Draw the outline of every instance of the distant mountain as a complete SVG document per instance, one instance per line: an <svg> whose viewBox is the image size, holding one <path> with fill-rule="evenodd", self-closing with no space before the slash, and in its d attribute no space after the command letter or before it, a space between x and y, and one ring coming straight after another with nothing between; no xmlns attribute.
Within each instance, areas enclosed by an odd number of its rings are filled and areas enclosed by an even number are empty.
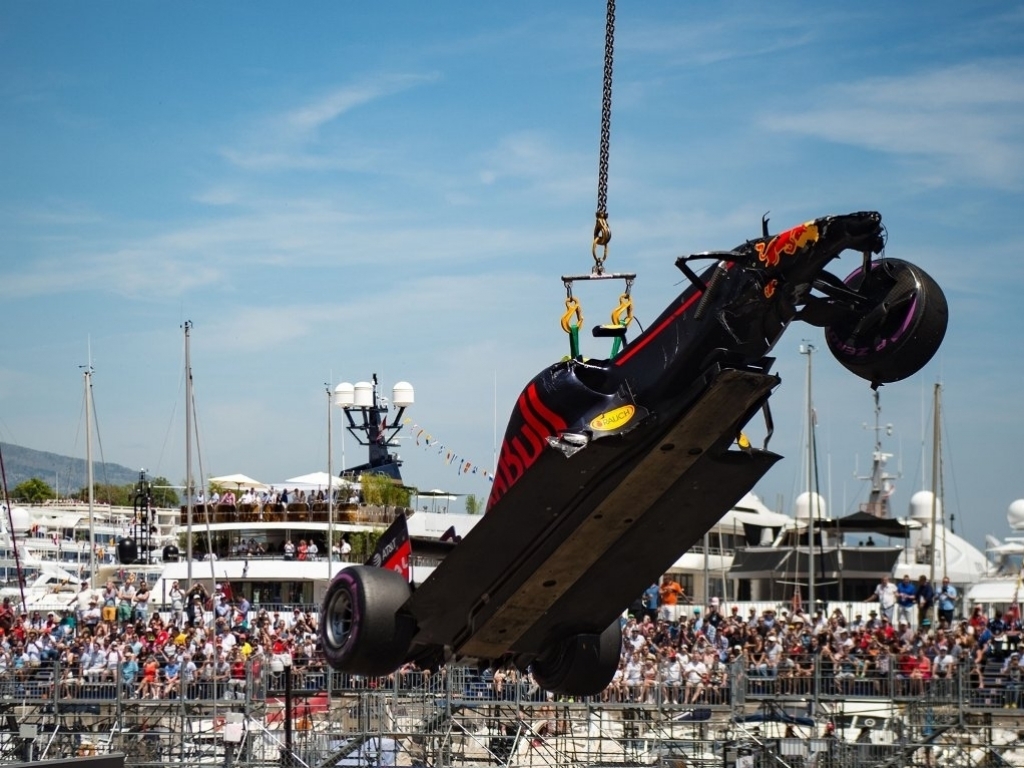
<svg viewBox="0 0 1024 768"><path fill-rule="evenodd" d="M82 458L75 458L9 444L3 442L0 446L2 451L4 467L9 491L28 479L39 478L63 495L76 492L88 485L86 461ZM94 483L121 486L135 483L139 478L139 471L120 465L93 461Z"/></svg>

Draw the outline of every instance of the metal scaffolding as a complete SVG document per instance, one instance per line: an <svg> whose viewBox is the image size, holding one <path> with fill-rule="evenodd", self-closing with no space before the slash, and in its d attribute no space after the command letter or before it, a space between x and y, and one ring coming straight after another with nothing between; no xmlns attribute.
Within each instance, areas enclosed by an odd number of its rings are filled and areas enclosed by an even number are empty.
<svg viewBox="0 0 1024 768"><path fill-rule="evenodd" d="M1024 713L1018 707L1024 692L1005 686L987 686L965 676L912 687L899 680L865 680L845 685L816 674L802 687L786 685L784 679L751 677L740 667L716 696L701 694L696 703L683 704L677 692L659 682L647 690L572 700L551 697L522 675L495 676L458 666L431 675L410 671L379 679L352 677L313 668L280 671L250 665L247 678L193 682L174 698L138 698L138 690L115 679L69 680L54 666L0 673L0 762L11 762L124 752L127 766L187 765L304 766L309 767L403 765L437 768L484 765L543 767L606 766L852 768L940 765L946 768L1024 764Z"/></svg>

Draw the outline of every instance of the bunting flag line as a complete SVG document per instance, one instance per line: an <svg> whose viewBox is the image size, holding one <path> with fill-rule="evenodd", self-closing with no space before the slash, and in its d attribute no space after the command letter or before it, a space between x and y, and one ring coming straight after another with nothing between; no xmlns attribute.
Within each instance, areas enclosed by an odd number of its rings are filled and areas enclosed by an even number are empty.
<svg viewBox="0 0 1024 768"><path fill-rule="evenodd" d="M410 427L414 437L414 442L417 447L425 450L435 448L437 453L447 465L455 467L457 474L462 475L470 474L481 475L489 482L494 482L494 474L477 463L469 460L465 457L461 456L448 446L442 443L424 428L414 422ZM404 423L409 424L411 420L406 419Z"/></svg>

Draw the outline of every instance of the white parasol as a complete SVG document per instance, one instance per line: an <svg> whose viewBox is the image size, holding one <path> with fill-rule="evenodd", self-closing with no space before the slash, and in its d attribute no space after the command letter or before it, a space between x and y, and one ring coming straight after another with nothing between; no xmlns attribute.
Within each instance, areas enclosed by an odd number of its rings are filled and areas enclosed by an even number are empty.
<svg viewBox="0 0 1024 768"><path fill-rule="evenodd" d="M336 476L332 476L323 471L318 471L290 478L284 481L281 485L288 488L298 488L301 490L313 490L325 489L329 487L333 489L342 488L349 488L353 486L353 483Z"/></svg>
<svg viewBox="0 0 1024 768"><path fill-rule="evenodd" d="M269 486L244 474L233 474L229 475L208 478L208 483L224 486L233 486L240 492L243 488L254 490L266 490Z"/></svg>

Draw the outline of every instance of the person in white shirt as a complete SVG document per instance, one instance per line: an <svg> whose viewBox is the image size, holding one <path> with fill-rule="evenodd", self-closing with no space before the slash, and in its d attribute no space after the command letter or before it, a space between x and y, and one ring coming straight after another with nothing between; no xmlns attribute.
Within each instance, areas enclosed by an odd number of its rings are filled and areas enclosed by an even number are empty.
<svg viewBox="0 0 1024 768"><path fill-rule="evenodd" d="M624 682L628 698L633 701L638 700L642 685L643 669L643 665L640 652L634 652L629 656L624 669Z"/></svg>
<svg viewBox="0 0 1024 768"><path fill-rule="evenodd" d="M233 632L226 632L221 636L221 646L225 654L230 655L230 653L235 647L237 643L237 639Z"/></svg>
<svg viewBox="0 0 1024 768"><path fill-rule="evenodd" d="M122 654L120 648L117 643L111 643L106 651L105 664L105 669L102 675L102 679L112 681L117 679L118 674L118 670L122 660Z"/></svg>
<svg viewBox="0 0 1024 768"><path fill-rule="evenodd" d="M707 668L703 661L698 657L693 657L684 669L685 689L684 704L688 704L697 703L703 694L705 685L704 684L707 673Z"/></svg>
<svg viewBox="0 0 1024 768"><path fill-rule="evenodd" d="M894 624L895 620L895 610L897 603L897 597L898 591L896 585L891 582L888 575L883 575L872 596L870 596L866 601L878 601L883 615L888 617L890 624Z"/></svg>
<svg viewBox="0 0 1024 768"><path fill-rule="evenodd" d="M662 677L665 688L665 693L667 701L672 704L682 703L679 701L683 678L683 666L675 652L671 652L663 668Z"/></svg>

